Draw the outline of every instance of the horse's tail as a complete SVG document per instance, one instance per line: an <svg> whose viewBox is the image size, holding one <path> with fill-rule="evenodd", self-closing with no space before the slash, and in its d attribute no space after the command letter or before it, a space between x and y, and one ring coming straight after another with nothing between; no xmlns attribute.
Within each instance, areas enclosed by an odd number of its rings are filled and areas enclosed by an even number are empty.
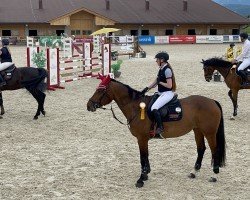
<svg viewBox="0 0 250 200"><path fill-rule="evenodd" d="M225 166L226 156L226 144L225 140L224 125L223 113L222 108L219 102L215 101L219 108L220 108L221 112L221 116L220 123L218 128L216 137L217 143L217 154L219 161L219 166L221 167Z"/></svg>
<svg viewBox="0 0 250 200"><path fill-rule="evenodd" d="M37 89L42 92L44 92L47 88L47 83L45 82L45 78L49 76L48 75L47 71L43 68L37 68L38 72L39 75L36 77L30 80L22 82L22 83L27 90L30 91L36 89Z"/></svg>

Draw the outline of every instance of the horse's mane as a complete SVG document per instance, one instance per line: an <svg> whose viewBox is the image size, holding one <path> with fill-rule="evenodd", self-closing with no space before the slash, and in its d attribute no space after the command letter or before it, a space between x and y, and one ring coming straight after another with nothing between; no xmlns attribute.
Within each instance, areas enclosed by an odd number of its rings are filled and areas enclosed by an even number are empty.
<svg viewBox="0 0 250 200"><path fill-rule="evenodd" d="M208 59L202 62L205 66L214 66L227 68L231 68L233 64L231 62L224 60L221 58L217 57L213 57L213 58Z"/></svg>
<svg viewBox="0 0 250 200"><path fill-rule="evenodd" d="M111 79L111 81L119 83L124 86L128 89L129 96L133 99L135 99L133 100L137 99L141 97L141 92L134 89L130 87L130 86L120 82L114 79Z"/></svg>

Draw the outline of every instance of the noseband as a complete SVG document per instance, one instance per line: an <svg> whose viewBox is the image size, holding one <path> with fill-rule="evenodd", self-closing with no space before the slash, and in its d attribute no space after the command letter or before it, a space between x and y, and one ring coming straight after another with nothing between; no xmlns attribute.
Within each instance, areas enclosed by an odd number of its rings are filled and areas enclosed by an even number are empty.
<svg viewBox="0 0 250 200"><path fill-rule="evenodd" d="M90 102L94 105L92 106L96 109L99 108L103 108L102 107L101 101L102 101L104 97L106 97L111 100L110 96L108 95L106 91L107 91L107 88L99 88L96 90L104 90L103 94L102 95L99 99L97 103L97 101L90 100Z"/></svg>

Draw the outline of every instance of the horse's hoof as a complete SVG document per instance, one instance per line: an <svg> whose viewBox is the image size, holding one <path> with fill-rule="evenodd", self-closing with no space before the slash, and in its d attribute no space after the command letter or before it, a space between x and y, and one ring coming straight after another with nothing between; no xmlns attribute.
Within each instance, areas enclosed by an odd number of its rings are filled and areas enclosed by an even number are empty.
<svg viewBox="0 0 250 200"><path fill-rule="evenodd" d="M45 111L41 111L41 112L45 117L46 112Z"/></svg>
<svg viewBox="0 0 250 200"><path fill-rule="evenodd" d="M217 179L213 177L210 177L209 182L217 182Z"/></svg>
<svg viewBox="0 0 250 200"><path fill-rule="evenodd" d="M37 120L38 118L38 116L34 116L34 118L32 119Z"/></svg>
<svg viewBox="0 0 250 200"><path fill-rule="evenodd" d="M4 117L0 116L0 120L1 119Z"/></svg>
<svg viewBox="0 0 250 200"><path fill-rule="evenodd" d="M148 175L146 174L145 173L142 177L143 182L144 181L147 181L148 179Z"/></svg>
<svg viewBox="0 0 250 200"><path fill-rule="evenodd" d="M144 182L142 181L136 181L138 182L134 185L138 188L140 188L144 186Z"/></svg>
<svg viewBox="0 0 250 200"><path fill-rule="evenodd" d="M235 118L236 117L232 116L231 115L230 120L235 120Z"/></svg>
<svg viewBox="0 0 250 200"><path fill-rule="evenodd" d="M192 179L196 178L196 175L193 173L191 173L187 176Z"/></svg>

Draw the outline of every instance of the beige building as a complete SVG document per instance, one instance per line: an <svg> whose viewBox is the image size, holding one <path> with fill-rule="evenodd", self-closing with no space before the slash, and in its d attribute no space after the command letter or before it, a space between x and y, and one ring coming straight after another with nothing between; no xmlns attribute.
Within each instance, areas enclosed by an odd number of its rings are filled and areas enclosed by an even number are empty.
<svg viewBox="0 0 250 200"><path fill-rule="evenodd" d="M97 30L104 27L114 27L122 30L115 34L122 35L201 35L237 35L245 27L249 24L249 19L243 17L217 4L210 0L124 0L72 0L68 1L54 0L10 0L4 5L0 5L0 36L15 36L21 38L28 36L59 35L63 33L80 36L84 35L88 35Z"/></svg>

